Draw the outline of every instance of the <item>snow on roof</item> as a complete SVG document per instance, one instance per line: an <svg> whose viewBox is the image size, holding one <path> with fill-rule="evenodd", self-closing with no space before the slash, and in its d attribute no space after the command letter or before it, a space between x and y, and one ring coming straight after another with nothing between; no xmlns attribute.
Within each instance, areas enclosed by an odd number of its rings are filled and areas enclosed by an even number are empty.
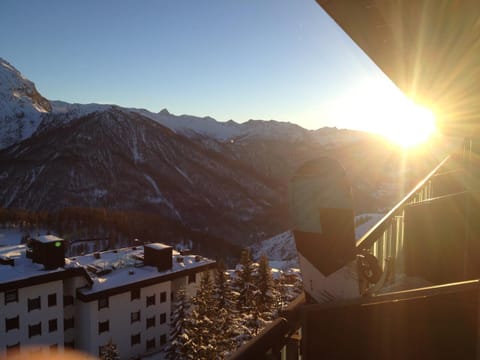
<svg viewBox="0 0 480 360"><path fill-rule="evenodd" d="M133 285L138 282L146 280L151 280L171 274L180 272L185 270L192 269L215 263L215 261L196 255L181 256L178 252L173 252L172 268L159 272L156 267L143 265L144 250L142 245L137 247L117 249L103 252L74 257L68 259L68 266L81 266L85 267L91 276L93 283L92 288L86 288L79 290L86 295L103 291L126 285ZM169 247L168 245L156 243L145 245L145 246L163 249Z"/></svg>
<svg viewBox="0 0 480 360"><path fill-rule="evenodd" d="M15 245L13 246L0 247L0 256L6 258L14 259L14 266L8 265L0 265L0 283L7 283L45 275L51 273L65 271L61 268L50 270L45 270L43 264L33 263L31 259L26 258L25 254L26 252L26 245Z"/></svg>
<svg viewBox="0 0 480 360"><path fill-rule="evenodd" d="M157 250L161 250L169 248L173 248L170 246L165 244L159 243L151 243L149 244L145 244L144 246L149 248Z"/></svg>
<svg viewBox="0 0 480 360"><path fill-rule="evenodd" d="M53 235L41 235L34 239L42 243L47 243L59 241L63 241L63 239Z"/></svg>
<svg viewBox="0 0 480 360"><path fill-rule="evenodd" d="M91 294L125 285L134 284L140 281L154 279L183 271L197 268L215 263L215 261L196 255L181 255L173 250L172 268L164 271L159 272L156 267L143 265L144 250L142 246L136 247L119 249L68 258L65 261L65 267L52 270L45 270L42 264L33 263L31 259L26 258L26 245L0 247L0 257L14 259L14 266L6 265L0 265L0 283L8 283L56 272L61 272L69 269L82 267L88 272L93 282L92 287L79 290L84 294ZM49 235L43 241L55 241L60 238ZM164 248L169 246L162 244L149 244Z"/></svg>

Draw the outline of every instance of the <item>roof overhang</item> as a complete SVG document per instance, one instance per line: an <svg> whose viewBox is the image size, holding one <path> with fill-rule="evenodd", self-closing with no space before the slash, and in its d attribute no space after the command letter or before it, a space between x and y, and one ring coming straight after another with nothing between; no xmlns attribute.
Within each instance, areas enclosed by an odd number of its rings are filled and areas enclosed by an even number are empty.
<svg viewBox="0 0 480 360"><path fill-rule="evenodd" d="M319 4L398 87L414 101L430 108L436 113L438 126L445 134L463 136L480 136L480 8L478 0L316 0Z"/></svg>

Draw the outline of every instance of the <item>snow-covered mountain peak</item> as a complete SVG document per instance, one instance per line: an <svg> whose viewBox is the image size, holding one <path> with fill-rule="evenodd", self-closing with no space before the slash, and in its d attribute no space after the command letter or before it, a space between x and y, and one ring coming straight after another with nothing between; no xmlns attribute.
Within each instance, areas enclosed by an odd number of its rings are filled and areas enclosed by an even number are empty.
<svg viewBox="0 0 480 360"><path fill-rule="evenodd" d="M166 116L171 115L167 108L166 108L162 109L162 110L158 112L158 115Z"/></svg>
<svg viewBox="0 0 480 360"><path fill-rule="evenodd" d="M38 127L42 119L42 115L51 111L51 104L38 92L33 83L27 79L13 66L5 60L0 57L0 149L7 147L31 136Z"/></svg>

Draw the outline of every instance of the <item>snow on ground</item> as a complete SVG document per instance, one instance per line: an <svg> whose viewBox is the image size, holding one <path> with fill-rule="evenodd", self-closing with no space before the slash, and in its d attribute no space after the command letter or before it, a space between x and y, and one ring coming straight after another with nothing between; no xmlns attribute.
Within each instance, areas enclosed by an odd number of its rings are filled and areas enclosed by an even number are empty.
<svg viewBox="0 0 480 360"><path fill-rule="evenodd" d="M287 231L256 244L251 247L252 255L255 260L258 260L263 253L268 257L270 267L277 269L299 268L299 266L293 233L291 231ZM382 219L385 214L381 213L364 213L356 216L356 221L358 222L362 220L365 221L357 226L355 232L356 240L358 240L364 235L376 224Z"/></svg>
<svg viewBox="0 0 480 360"><path fill-rule="evenodd" d="M366 214L361 214L357 216L356 215L356 219L363 217L369 218L368 219L365 223L358 225L355 230L356 240L358 240L364 235L376 224L386 215L382 213L364 213Z"/></svg>
<svg viewBox="0 0 480 360"><path fill-rule="evenodd" d="M8 228L0 227L0 247L16 245L20 245L22 236L27 232L23 231L18 228ZM45 229L38 229L29 233L31 236L39 234L46 234L49 232Z"/></svg>
<svg viewBox="0 0 480 360"><path fill-rule="evenodd" d="M0 228L0 247L20 244L21 238L24 234L19 230L14 228L12 229Z"/></svg>

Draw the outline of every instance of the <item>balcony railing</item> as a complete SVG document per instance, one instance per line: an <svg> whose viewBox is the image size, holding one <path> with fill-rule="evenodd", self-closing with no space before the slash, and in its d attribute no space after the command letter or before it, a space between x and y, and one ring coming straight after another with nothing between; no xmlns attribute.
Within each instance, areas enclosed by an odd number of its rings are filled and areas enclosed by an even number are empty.
<svg viewBox="0 0 480 360"><path fill-rule="evenodd" d="M380 285L374 284L365 290L365 294L372 295L383 286L394 283L399 275L407 273L414 276L427 274L427 278L433 279L432 286L440 284L453 283L480 277L480 267L462 265L469 263L478 263L477 259L469 257L468 253L472 246L469 242L469 219L480 214L472 210L480 206L473 206L468 184L471 180L470 152L467 150L460 158L448 156L442 161L369 231L355 244L359 252L368 252L374 255L385 274ZM312 344L300 346L300 339L305 326L309 323L307 309L318 305L309 305L305 303L305 297L302 296L292 303L284 314L264 329L259 335L243 346L230 359L281 359L288 360L301 358L301 349L307 352L312 348ZM438 277L437 273L430 273L422 265L423 260L419 261L409 254L408 269L406 267L406 249L415 254L426 249L421 248L423 239L413 239L418 231L411 224L415 225L416 219L411 214L408 231L412 238L406 242L406 233L405 220L407 212L413 213L426 207L424 213L438 213L438 209L446 209L451 212L451 204L460 205L462 214L454 214L455 219L447 225L456 230L460 229L462 234L453 232L448 247L458 240L457 254L452 254L451 265L446 264L447 274L440 274L440 281L434 282ZM428 253L425 262L439 269L444 265L442 259L428 259ZM441 223L444 218L450 219L450 213L441 213L438 219L434 217L429 221ZM375 303L364 297L353 301ZM433 245L426 243L428 251L437 246L434 240ZM462 271L456 271L459 263L466 268ZM330 304L329 307L342 307L346 304ZM451 291L455 292L457 287L452 285ZM449 248L438 250L444 253ZM443 281L442 276L451 281ZM310 333L309 342L313 341ZM436 235L426 234L432 238ZM475 230L480 234L480 228ZM477 250L480 254L480 244ZM478 280L474 285L478 287ZM398 301L392 298L392 302Z"/></svg>

